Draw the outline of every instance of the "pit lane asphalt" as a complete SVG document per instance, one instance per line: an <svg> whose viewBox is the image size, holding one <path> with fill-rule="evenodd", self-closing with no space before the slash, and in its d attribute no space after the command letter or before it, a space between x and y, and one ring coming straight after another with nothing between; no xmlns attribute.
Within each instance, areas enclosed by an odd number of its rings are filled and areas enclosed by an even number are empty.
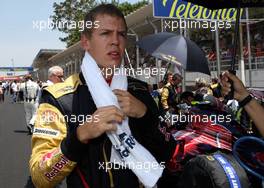
<svg viewBox="0 0 264 188"><path fill-rule="evenodd" d="M0 104L0 166L0 188L21 188L25 186L27 182L29 175L29 169L28 165L31 152L31 136L27 133L24 107L23 103L18 103L12 104L10 96L5 96L5 102ZM61 188L66 187L64 182L60 187Z"/></svg>

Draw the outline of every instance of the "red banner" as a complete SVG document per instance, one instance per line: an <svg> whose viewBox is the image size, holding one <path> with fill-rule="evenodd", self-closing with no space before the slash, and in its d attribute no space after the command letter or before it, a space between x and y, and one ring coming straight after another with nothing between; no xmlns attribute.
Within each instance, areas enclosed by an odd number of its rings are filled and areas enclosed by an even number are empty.
<svg viewBox="0 0 264 188"><path fill-rule="evenodd" d="M16 80L19 81L23 79L19 76L0 76L0 81L10 80L14 81L12 80Z"/></svg>

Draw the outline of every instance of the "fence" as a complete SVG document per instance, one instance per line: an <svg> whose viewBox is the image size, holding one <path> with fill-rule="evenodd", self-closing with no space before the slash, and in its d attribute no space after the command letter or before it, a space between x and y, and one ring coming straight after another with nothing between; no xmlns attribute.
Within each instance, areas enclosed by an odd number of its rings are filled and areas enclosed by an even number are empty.
<svg viewBox="0 0 264 188"><path fill-rule="evenodd" d="M255 57L251 58L251 70L255 70L264 69L264 56L259 56L261 57ZM220 62L221 66L221 70L227 70L231 69L231 67L232 59L221 59ZM209 67L211 71L217 71L217 62L215 61L208 61L209 63ZM245 69L249 69L250 67L249 68L248 58L244 58L245 68ZM235 64L235 69L238 70L238 63Z"/></svg>

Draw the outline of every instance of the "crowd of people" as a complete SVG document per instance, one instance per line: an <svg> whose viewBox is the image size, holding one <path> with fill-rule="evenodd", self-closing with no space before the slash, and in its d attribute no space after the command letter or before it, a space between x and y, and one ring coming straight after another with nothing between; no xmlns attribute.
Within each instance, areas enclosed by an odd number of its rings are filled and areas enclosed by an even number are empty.
<svg viewBox="0 0 264 188"><path fill-rule="evenodd" d="M198 101L203 102L207 100L209 95L209 102L213 103L218 102L231 108L229 109L234 111L232 113L237 113L242 106L238 102L242 100L241 97L235 95L239 95L239 91L234 95L234 99L227 100L225 97L226 93L224 85L227 81L225 82L227 75L236 81L238 85L237 87L244 93L244 99L246 94L249 95L250 93L238 78L227 72L218 78L212 78L211 82L207 82L204 78L196 78L195 83L191 88L193 89L182 92L181 87L182 77L177 73L174 74L170 72L166 75L167 77L166 81L163 85L162 82L159 87L155 86L154 87L150 86L150 90L151 94L156 102L157 105L161 112L168 111L175 113L179 113L179 104L186 104L192 106L194 101ZM264 104L264 94L254 98L258 101L258 103L263 106ZM263 126L258 125L259 133L263 132ZM255 96L254 91L250 91L252 92L250 96ZM227 84L229 88L232 85Z"/></svg>
<svg viewBox="0 0 264 188"><path fill-rule="evenodd" d="M230 90L228 79L232 79L234 86L234 98L243 106L255 123L257 129L263 135L262 117L251 114L253 108L258 109L260 114L264 113L263 109L249 94L236 76L225 72L219 80L214 79L212 84L208 85L202 78L196 80L195 90L182 92L179 87L183 77L179 74L167 73L165 82L160 87L156 87L154 91L149 91L148 85L141 81L134 78L106 74L98 69L112 69L116 66L120 66L125 50L127 26L123 15L114 5L100 5L91 11L85 16L85 20L100 20L101 28L85 29L82 34L81 41L82 46L85 51L80 73L69 77L62 83L53 85L43 89L32 136L32 153L30 161L30 169L33 182L38 187L54 187L66 177L68 186L73 187L106 187L134 188L143 185L151 188L156 184L160 187L172 187L167 178L167 171L160 171L161 164L166 164L171 158L176 150L178 142L173 139L167 139L159 129L160 115L171 113L178 113L180 107L178 105L183 102L193 105L196 100L213 99L207 96L212 96L215 101L225 102L224 97ZM156 168L151 165L147 171L143 169L130 167L127 163L143 163L147 161L156 163ZM80 124L77 120L80 116L90 118ZM43 121L43 115L53 115ZM117 164L115 167L109 167L108 164ZM60 120L67 117L67 122Z"/></svg>
<svg viewBox="0 0 264 188"><path fill-rule="evenodd" d="M34 81L33 77L29 74L24 76L22 81L16 81L18 80L10 81L0 82L0 102L4 102L4 99L5 95L9 95L11 97L11 101L13 104L16 103L23 103L24 105L26 121L26 125L28 130L28 134L32 135L36 116L36 111L38 107L40 98L41 98L41 93L43 89L44 88L54 84L54 83L58 83L64 81L63 77L64 77L62 68L58 66L54 66L49 68L48 73L48 80L46 81L39 81L41 80Z"/></svg>
<svg viewBox="0 0 264 188"><path fill-rule="evenodd" d="M0 101L4 102L4 96L6 95L10 95L12 103L17 103L24 102L24 90L23 85L25 84L26 80L26 76L22 79L24 80L16 80L6 81L0 82L0 87L2 91L2 100ZM39 81L37 83L41 88L41 82Z"/></svg>
<svg viewBox="0 0 264 188"><path fill-rule="evenodd" d="M205 31L204 32L198 31L192 31L190 35L190 39L191 39L197 43L205 53L207 58L209 62L209 67L212 62L216 61L217 56L216 52L215 43L213 38L211 32ZM252 31L251 30L250 39L251 43L250 47L252 59L252 62L259 62L259 58L264 56L264 37L262 33L263 27L258 27ZM221 61L232 61L233 49L232 43L233 39L233 31L229 30L221 30L219 38L219 43L220 57ZM140 49L140 54L139 67L155 67L155 58L146 53ZM129 52L130 62L133 67L137 66L136 65L136 48L131 47L128 52ZM249 54L249 50L247 44L247 37L243 37L243 55L245 59L246 64ZM166 66L166 62L162 62L162 66ZM242 36L247 36L245 31ZM259 22L258 25L262 25Z"/></svg>
<svg viewBox="0 0 264 188"><path fill-rule="evenodd" d="M5 94L10 94L12 98L12 102L15 102L19 100L20 99L18 95L18 91L20 83L19 81L19 84L16 80L14 81L4 81L0 82L0 102L4 102L5 97L4 99Z"/></svg>
<svg viewBox="0 0 264 188"><path fill-rule="evenodd" d="M214 78L211 83L207 83L203 78L197 78L192 91L181 91L182 76L178 73L167 72L164 83L150 87L145 83L137 79L117 74L105 74L104 70L119 67L124 56L127 37L127 25L123 14L118 8L111 4L102 4L91 10L85 17L85 21L100 21L101 27L97 28L87 28L82 32L81 43L85 52L80 73L72 75L64 81L63 76L63 69L57 66L51 67L48 72L48 81L35 83L29 74L22 83L15 83L1 84L0 93L5 93L8 87L12 90L12 102L23 101L25 107L27 127L32 137L32 152L29 163L30 172L34 186L40 188L45 187L59 187L61 182L66 178L68 187L124 188L149 187L177 187L175 180L170 181L167 164L179 149L179 142L171 137L168 140L160 129L161 116L165 118L169 114L179 114L182 109L182 104L189 106L214 103L221 106L226 106L229 101L226 97L234 88L233 98L228 99L237 101L238 108L243 108L252 120L256 129L256 135L264 136L264 109L250 94L239 79L234 75L226 71L218 78ZM142 168L146 162L151 163L146 169ZM142 165L134 167L130 165L135 163ZM176 129L185 129L176 125ZM206 180L203 185L209 186ZM233 85L229 84L231 79Z"/></svg>

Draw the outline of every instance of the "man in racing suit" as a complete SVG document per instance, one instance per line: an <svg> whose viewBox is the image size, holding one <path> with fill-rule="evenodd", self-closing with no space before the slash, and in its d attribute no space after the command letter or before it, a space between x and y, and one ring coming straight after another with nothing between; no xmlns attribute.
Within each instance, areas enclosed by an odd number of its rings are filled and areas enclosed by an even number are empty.
<svg viewBox="0 0 264 188"><path fill-rule="evenodd" d="M167 77L167 81L166 85L162 88L160 104L160 110L165 112L171 110L174 114L177 110L177 107L176 107L179 102L179 89L178 85L181 83L182 79L181 75L177 74L177 73L173 75L172 73L168 73Z"/></svg>
<svg viewBox="0 0 264 188"><path fill-rule="evenodd" d="M129 126L135 139L151 152L158 162L167 161L170 157L175 147L175 142L165 142L163 137L158 128L158 110L154 101L148 91L147 84L133 78L128 77L128 90L115 93L120 103L121 111L115 107L110 106L97 109L85 81L81 73L71 76L62 83L51 86L44 89L37 114L37 118L34 131L32 138L32 153L30 161L30 168L32 179L36 187L54 187L67 176L67 186L76 188L80 187L103 188L113 187L118 188L132 188L139 187L139 182L137 178L129 168L115 168L105 169L110 159L112 144L104 132L116 130L116 126L113 121L120 122L125 115L129 117ZM82 44L85 50L88 51L100 67L107 67L109 64L120 65L124 53L126 36L126 26L124 18L121 12L113 5L108 4L106 5L100 5L90 12L93 18L86 16L86 20L98 20L103 28L93 29L89 36L82 36ZM105 78L109 84L112 78ZM108 48L108 44L111 48L105 51L104 47Z"/></svg>

